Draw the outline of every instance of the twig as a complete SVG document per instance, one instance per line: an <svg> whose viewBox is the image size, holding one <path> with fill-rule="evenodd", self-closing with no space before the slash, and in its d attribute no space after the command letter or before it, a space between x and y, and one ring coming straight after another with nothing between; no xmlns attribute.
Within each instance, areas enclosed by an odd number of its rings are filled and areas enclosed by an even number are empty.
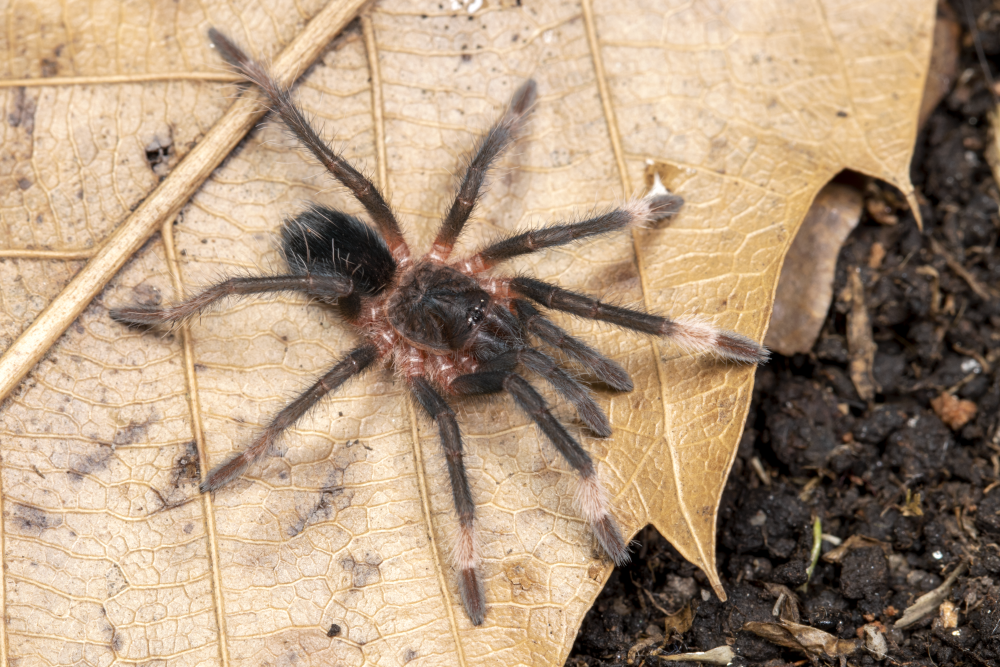
<svg viewBox="0 0 1000 667"><path fill-rule="evenodd" d="M1000 295L995 294L987 287L981 283L956 259L935 239L931 238L930 241L931 247L934 253L939 255L943 258L950 269L960 277L965 280L971 289L981 298L986 301L991 301L1000 297Z"/></svg>
<svg viewBox="0 0 1000 667"><path fill-rule="evenodd" d="M946 598L958 577L965 572L968 566L966 562L962 562L939 587L918 598L915 603L906 609L903 615L893 626L898 629L903 629L914 624L937 609L938 605Z"/></svg>

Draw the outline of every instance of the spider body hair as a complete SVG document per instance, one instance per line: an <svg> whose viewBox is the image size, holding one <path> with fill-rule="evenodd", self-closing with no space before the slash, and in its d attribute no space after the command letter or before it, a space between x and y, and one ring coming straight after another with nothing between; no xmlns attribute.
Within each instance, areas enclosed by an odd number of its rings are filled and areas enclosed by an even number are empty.
<svg viewBox="0 0 1000 667"><path fill-rule="evenodd" d="M510 258L665 219L678 211L683 200L668 194L639 199L587 219L508 235L485 245L470 256L449 263L450 253L480 196L488 168L515 139L537 97L535 81L528 81L515 92L509 107L479 143L428 255L414 260L395 217L378 188L318 137L282 85L214 28L208 35L225 59L267 95L270 106L294 134L365 209L374 226L339 211L314 205L281 227L281 249L289 274L228 278L179 304L162 308L136 306L111 310L112 319L138 328L179 323L228 297L284 291L303 293L333 307L360 333L362 341L277 414L245 450L212 470L200 486L202 492L215 492L244 473L252 464L273 452L277 439L325 395L380 363L392 368L425 414L438 426L458 522L452 553L460 599L473 625L483 624L487 609L475 534L475 505L464 465L461 432L450 399L508 394L579 477L575 504L605 553L618 565L628 560L628 549L592 458L551 411L545 399L518 371L522 368L545 380L576 412L595 436L611 435L609 420L583 384L530 342L534 338L559 351L614 389L631 392L634 384L625 369L552 323L536 305L672 340L690 351L707 352L736 362L755 363L767 360L767 350L749 338L694 319L673 319L607 303L527 276L488 275L484 272Z"/></svg>
<svg viewBox="0 0 1000 667"><path fill-rule="evenodd" d="M397 270L397 264L384 240L377 232L358 218L327 207L311 204L304 212L283 225L280 232L282 257L292 273L347 277L353 281L355 292L364 297L375 297L391 285Z"/></svg>

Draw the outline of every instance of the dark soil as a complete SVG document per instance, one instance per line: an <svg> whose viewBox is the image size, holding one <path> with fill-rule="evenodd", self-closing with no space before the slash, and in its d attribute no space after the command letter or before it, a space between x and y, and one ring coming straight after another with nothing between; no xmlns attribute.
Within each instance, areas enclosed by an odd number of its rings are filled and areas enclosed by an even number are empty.
<svg viewBox="0 0 1000 667"><path fill-rule="evenodd" d="M870 404L860 398L849 376L846 334L847 304L835 297L821 336L810 355L779 356L759 369L747 428L721 504L717 534L719 571L729 599L720 603L702 575L651 528L641 532L633 563L616 571L584 622L568 666L669 665L659 655L708 650L728 644L736 655L733 665L808 664L810 655L777 645L742 628L747 621L772 622L780 584L796 592L800 622L844 639L857 640L866 624L875 624L887 641L886 665L1000 665L1000 300L983 297L983 290L1000 290L1000 195L984 154L990 138L988 112L997 104L970 39L965 39L958 84L929 120L919 138L911 176L922 198L923 233L892 192L886 198L900 221L892 226L865 217L840 253L834 294L843 292L849 272L860 271L877 349L873 374L882 389ZM946 598L956 605L957 625L951 626L938 610L903 630L892 626L918 597L938 587L963 562L968 565ZM987 63L1000 74L1000 14L986 1L969 3L977 13ZM804 591L816 517L822 522L824 555L852 536L873 537L836 564L820 560ZM944 423L930 402L948 390L977 407L976 416L955 430ZM877 657L862 647L846 658L850 665L876 665ZM820 652L810 656L821 664L842 664ZM770 484L750 464L756 456ZM694 618L684 623L685 608Z"/></svg>

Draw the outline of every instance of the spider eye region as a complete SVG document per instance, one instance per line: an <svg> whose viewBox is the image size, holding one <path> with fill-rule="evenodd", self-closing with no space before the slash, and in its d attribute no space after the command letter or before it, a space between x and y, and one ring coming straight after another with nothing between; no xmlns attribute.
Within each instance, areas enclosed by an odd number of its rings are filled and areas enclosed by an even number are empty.
<svg viewBox="0 0 1000 667"><path fill-rule="evenodd" d="M474 279L449 267L431 264L422 264L415 267L410 274L404 277L388 305L391 323L398 333L416 346L429 351L444 353L467 348L475 342L479 328L487 319L491 309L491 297Z"/></svg>
<svg viewBox="0 0 1000 667"><path fill-rule="evenodd" d="M472 305L469 310L467 320L469 325L472 326L478 325L485 317L488 304L488 299L483 297L480 302Z"/></svg>

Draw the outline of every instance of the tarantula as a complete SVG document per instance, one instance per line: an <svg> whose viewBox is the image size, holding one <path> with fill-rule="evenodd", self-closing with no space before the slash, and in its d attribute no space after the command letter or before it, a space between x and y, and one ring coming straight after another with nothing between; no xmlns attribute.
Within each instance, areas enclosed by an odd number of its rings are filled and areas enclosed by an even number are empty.
<svg viewBox="0 0 1000 667"><path fill-rule="evenodd" d="M506 259L667 218L678 210L683 200L671 194L644 198L586 220L513 234L493 241L466 258L449 262L450 252L475 207L491 164L512 143L536 100L536 83L530 79L516 91L507 109L475 148L453 203L428 254L414 259L393 213L377 187L323 141L291 99L288 90L221 33L212 28L208 36L223 57L250 82L262 88L272 108L293 134L363 206L375 227L342 212L314 205L281 227L281 248L289 273L229 278L174 306L163 308L137 306L110 311L114 320L137 328L179 323L227 297L283 291L299 292L334 307L358 332L363 341L272 419L244 451L214 469L200 485L201 492L214 492L242 475L252 463L271 453L277 438L325 395L380 362L390 366L438 427L445 454L459 527L453 550L461 601L472 623L479 626L485 618L485 597L479 573L474 528L475 507L465 469L459 424L446 397L481 396L507 392L579 475L577 503L603 550L618 565L627 560L628 550L590 456L554 416L538 391L518 371L519 366L544 378L575 410L594 435L610 436L609 420L585 387L547 355L528 344L530 335L566 355L613 389L628 393L634 386L626 370L548 320L535 304L672 340L690 351L707 351L738 362L755 363L767 359L767 350L747 337L694 319L673 319L612 305L527 276L488 275L488 271Z"/></svg>

